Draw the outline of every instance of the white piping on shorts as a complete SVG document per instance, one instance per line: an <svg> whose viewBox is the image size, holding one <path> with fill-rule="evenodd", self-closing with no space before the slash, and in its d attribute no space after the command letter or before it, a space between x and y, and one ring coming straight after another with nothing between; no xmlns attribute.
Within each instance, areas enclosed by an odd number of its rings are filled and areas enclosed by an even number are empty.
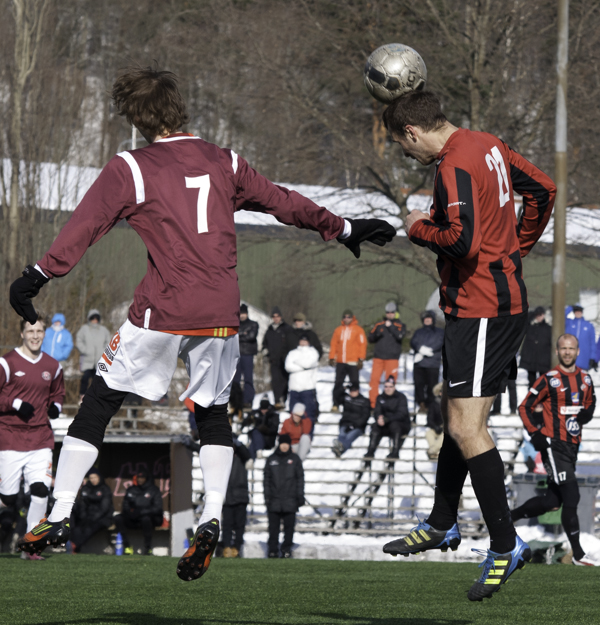
<svg viewBox="0 0 600 625"><path fill-rule="evenodd" d="M483 317L480 321L477 342L475 363L473 383L473 397L481 397L481 387L485 361L485 357L486 339L488 319Z"/></svg>
<svg viewBox="0 0 600 625"><path fill-rule="evenodd" d="M548 456L551 466L553 473L553 477L557 486L559 483L558 475L551 448L551 439L548 437L546 437L549 446L547 449Z"/></svg>
<svg viewBox="0 0 600 625"><path fill-rule="evenodd" d="M129 166L131 170L134 182L136 193L136 203L139 204L145 201L145 190L143 177L139 166L137 162L130 152L124 151L116 155L124 159Z"/></svg>

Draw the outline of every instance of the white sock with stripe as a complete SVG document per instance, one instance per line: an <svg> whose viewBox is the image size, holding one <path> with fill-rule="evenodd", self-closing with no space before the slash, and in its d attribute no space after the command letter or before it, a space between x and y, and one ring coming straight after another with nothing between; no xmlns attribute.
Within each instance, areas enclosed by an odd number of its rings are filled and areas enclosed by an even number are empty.
<svg viewBox="0 0 600 625"><path fill-rule="evenodd" d="M49 522L58 522L70 517L77 494L85 476L96 460L99 450L93 445L85 441L67 435L63 441L55 480L54 495L56 502L48 518Z"/></svg>
<svg viewBox="0 0 600 625"><path fill-rule="evenodd" d="M203 474L205 494L205 505L199 523L202 524L214 518L220 521L223 503L225 498L233 459L233 448L217 445L205 445L200 448L199 458L201 467Z"/></svg>

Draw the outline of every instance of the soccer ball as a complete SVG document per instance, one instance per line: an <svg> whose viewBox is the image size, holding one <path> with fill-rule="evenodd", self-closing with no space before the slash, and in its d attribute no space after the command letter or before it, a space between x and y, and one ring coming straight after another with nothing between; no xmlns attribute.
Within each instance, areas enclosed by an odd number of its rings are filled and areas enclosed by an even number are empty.
<svg viewBox="0 0 600 625"><path fill-rule="evenodd" d="M364 82L368 90L373 97L383 103L388 104L401 95L412 90L420 90L424 88L427 77L427 70L423 59L414 49L402 44L393 43L384 45L378 48L369 56L364 69Z"/></svg>

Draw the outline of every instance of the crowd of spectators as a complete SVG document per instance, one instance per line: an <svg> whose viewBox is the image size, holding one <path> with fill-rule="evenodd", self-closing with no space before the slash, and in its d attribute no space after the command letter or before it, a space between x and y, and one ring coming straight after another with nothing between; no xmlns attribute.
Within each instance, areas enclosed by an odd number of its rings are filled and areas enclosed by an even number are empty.
<svg viewBox="0 0 600 625"><path fill-rule="evenodd" d="M254 363L259 350L259 324L249 317L248 306L240 306L240 360L234 380L243 399L243 416L239 428L248 435L248 448L234 435L234 459L223 510L222 531L224 557L239 557L242 549L249 499L248 472L263 452L272 450L264 466L264 497L268 520L268 557L290 557L297 511L305 503L303 464L310 452L312 438L318 419L317 378L323 347L305 313L295 313L291 327L285 322L278 307L274 307L260 348L269 361L274 402L265 393L256 409L252 409L255 396ZM369 434L364 466L369 466L384 436L391 442L387 460L396 460L418 412L426 414L427 455L432 460L437 459L444 437L441 403L443 385L440 381L444 329L437 327L436 312L429 310L421 312L421 326L412 333L409 343L413 358L414 410L410 412L407 396L396 388L400 358L409 335L395 302L388 302L381 319L366 334L351 310L344 310L340 324L334 331L329 348L329 365L335 368L331 412L340 413L339 432L330 450L339 458L348 451L359 437ZM71 551L77 554L93 535L114 525L122 538L125 553L132 553L127 531L141 528L144 540L144 553L151 554L153 530L163 523L162 495L147 472L138 472L124 496L121 513L114 513L112 492L96 469L91 469L78 497L72 519ZM526 370L530 386L551 367L552 330L546 319L546 310L540 306L530 313L530 321L520 352L520 367ZM98 310L91 309L74 342L80 354L81 394L85 391L110 336ZM596 343L594 326L584 318L582 305L567 308L566 331L575 335L580 343L579 367L595 369L600 358L600 339ZM63 313L56 313L47 331L41 349L59 361L67 361L75 347ZM374 347L368 398L360 392L359 373L366 358L368 343ZM516 383L508 380L509 411L517 413ZM0 512L0 541L5 538L9 521L5 507ZM502 398L499 394L490 414L500 414ZM280 423L280 413L288 404L289 416ZM279 533L283 525L283 543L279 545ZM198 443L190 442L191 449L199 450Z"/></svg>

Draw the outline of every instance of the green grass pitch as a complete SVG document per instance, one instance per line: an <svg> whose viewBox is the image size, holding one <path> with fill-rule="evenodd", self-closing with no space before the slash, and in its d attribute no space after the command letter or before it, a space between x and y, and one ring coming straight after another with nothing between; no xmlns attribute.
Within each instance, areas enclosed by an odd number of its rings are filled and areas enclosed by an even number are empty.
<svg viewBox="0 0 600 625"><path fill-rule="evenodd" d="M579 624L592 625L600 622L600 569L583 568L566 565L530 565L514 574L501 591L483 603L469 603L466 592L479 573L476 564L397 562L367 562L296 560L214 560L208 573L200 581L182 582L175 574L176 559L164 557L69 555L49 555L44 562L23 561L16 555L3 554L0 558L0 623L14 625L258 625L266 624L441 625Z"/></svg>

